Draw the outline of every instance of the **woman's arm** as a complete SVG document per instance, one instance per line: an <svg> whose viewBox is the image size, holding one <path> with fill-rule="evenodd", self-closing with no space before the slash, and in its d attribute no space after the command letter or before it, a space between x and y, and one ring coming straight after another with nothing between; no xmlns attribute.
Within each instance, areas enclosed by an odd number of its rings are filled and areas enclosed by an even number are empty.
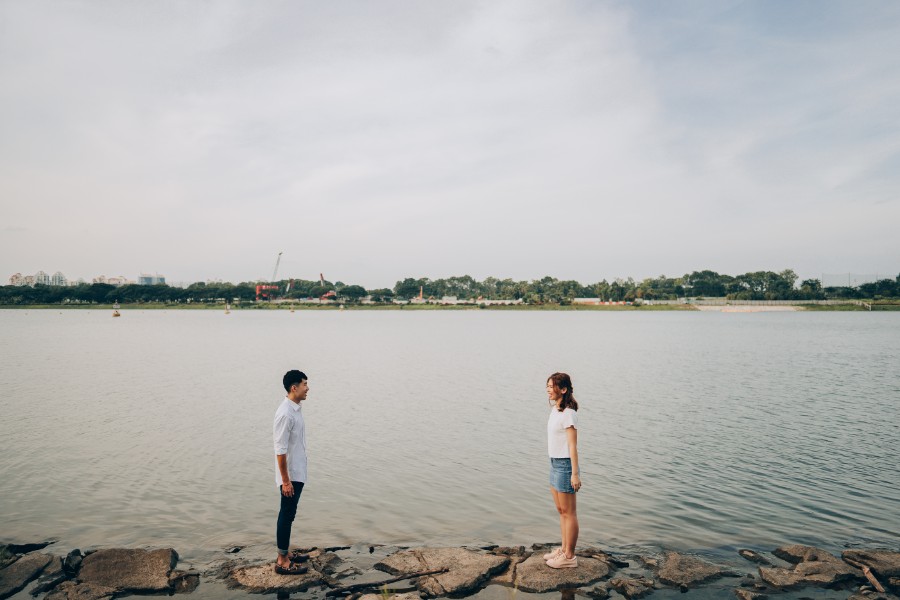
<svg viewBox="0 0 900 600"><path fill-rule="evenodd" d="M567 440L572 470L571 483L573 488L577 491L580 489L581 485L578 462L577 443L577 431L575 427L567 427L566 432Z"/></svg>

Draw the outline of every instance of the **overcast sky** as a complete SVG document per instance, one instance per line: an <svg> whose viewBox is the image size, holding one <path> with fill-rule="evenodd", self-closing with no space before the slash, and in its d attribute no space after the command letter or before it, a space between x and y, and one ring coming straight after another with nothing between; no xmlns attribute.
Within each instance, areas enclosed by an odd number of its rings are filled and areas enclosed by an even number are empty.
<svg viewBox="0 0 900 600"><path fill-rule="evenodd" d="M728 274L794 268L802 277L850 271L895 277L900 270L900 3L891 1L618 2L493 0L257 2L0 0L0 284L15 272L61 271L71 278L159 272L170 281L269 279L280 250L284 251L279 278L325 278L372 287L391 286L402 277L492 276L532 279L548 275L587 283L618 277L678 276L704 267Z"/></svg>

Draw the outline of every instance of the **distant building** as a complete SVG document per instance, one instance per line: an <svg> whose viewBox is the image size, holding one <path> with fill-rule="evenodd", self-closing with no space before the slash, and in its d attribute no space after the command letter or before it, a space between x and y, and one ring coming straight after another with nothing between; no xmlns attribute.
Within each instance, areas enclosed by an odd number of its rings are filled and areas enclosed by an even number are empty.
<svg viewBox="0 0 900 600"><path fill-rule="evenodd" d="M573 298L573 304L590 305L600 305L604 302L599 298Z"/></svg>
<svg viewBox="0 0 900 600"><path fill-rule="evenodd" d="M17 273L9 277L9 285L14 286L21 286L25 285L24 278L21 273Z"/></svg>
<svg viewBox="0 0 900 600"><path fill-rule="evenodd" d="M605 301L599 298L573 298L573 304L582 305L603 305L607 306L616 305L630 305L632 302L620 301Z"/></svg>
<svg viewBox="0 0 900 600"><path fill-rule="evenodd" d="M166 284L165 277L158 274L141 274L138 279L138 285L149 285Z"/></svg>
<svg viewBox="0 0 900 600"><path fill-rule="evenodd" d="M57 271L51 278L51 285L56 286L67 286L67 279L63 273Z"/></svg>
<svg viewBox="0 0 900 600"><path fill-rule="evenodd" d="M51 278L46 272L42 271L38 271L34 276L34 285L51 285Z"/></svg>
<svg viewBox="0 0 900 600"><path fill-rule="evenodd" d="M109 277L106 282L109 284L117 287L131 283L125 276L119 276L117 277Z"/></svg>
<svg viewBox="0 0 900 600"><path fill-rule="evenodd" d="M480 305L492 306L493 305L502 305L506 306L511 305L518 305L524 303L523 299L519 298L514 300L505 299L493 300L483 299L479 299L475 302Z"/></svg>
<svg viewBox="0 0 900 600"><path fill-rule="evenodd" d="M93 284L105 284L107 283L107 279L105 275L101 275L93 278L92 281Z"/></svg>
<svg viewBox="0 0 900 600"><path fill-rule="evenodd" d="M35 285L35 276L31 275L27 275L29 276L24 276L23 281L23 285L29 286L32 287Z"/></svg>

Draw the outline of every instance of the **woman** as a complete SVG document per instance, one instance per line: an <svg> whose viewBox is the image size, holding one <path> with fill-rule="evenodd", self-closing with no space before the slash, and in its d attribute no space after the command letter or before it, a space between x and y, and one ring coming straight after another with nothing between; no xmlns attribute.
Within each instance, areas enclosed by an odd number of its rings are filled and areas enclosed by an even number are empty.
<svg viewBox="0 0 900 600"><path fill-rule="evenodd" d="M573 395L573 387L569 375L562 373L555 373L547 379L547 391L551 409L548 424L548 448L551 466L550 473L551 492L560 517L562 545L543 556L548 566L555 568L577 568L575 549L579 530L576 511L576 493L581 487L578 464L577 441L577 415L578 405Z"/></svg>

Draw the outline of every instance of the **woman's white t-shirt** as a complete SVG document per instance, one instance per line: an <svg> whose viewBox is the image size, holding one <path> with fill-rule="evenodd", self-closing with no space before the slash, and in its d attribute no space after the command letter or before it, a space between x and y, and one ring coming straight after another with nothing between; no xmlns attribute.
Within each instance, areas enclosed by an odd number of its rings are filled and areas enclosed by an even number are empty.
<svg viewBox="0 0 900 600"><path fill-rule="evenodd" d="M551 409L548 421L548 449L550 458L570 458L566 430L567 428L572 427L577 428L577 412L570 408L566 408L561 412L554 407Z"/></svg>

